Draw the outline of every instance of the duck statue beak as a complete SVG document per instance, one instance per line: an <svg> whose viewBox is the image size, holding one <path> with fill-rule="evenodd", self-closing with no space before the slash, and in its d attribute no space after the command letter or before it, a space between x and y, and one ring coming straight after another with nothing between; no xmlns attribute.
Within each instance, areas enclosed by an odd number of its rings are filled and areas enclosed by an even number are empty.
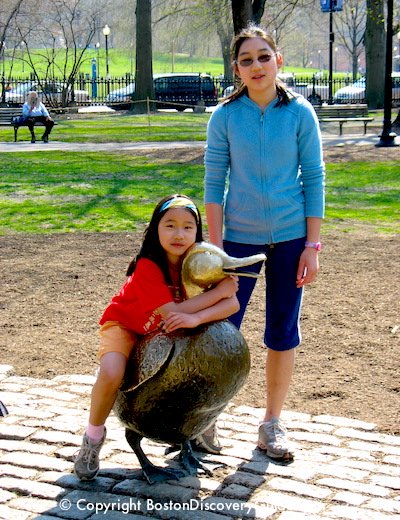
<svg viewBox="0 0 400 520"><path fill-rule="evenodd" d="M202 293L212 285L222 280L226 277L233 274L238 276L259 277L256 273L237 272L236 269L264 261L266 257L263 253L242 258L237 258L229 256L220 248L212 244L204 242L200 242L193 245L187 252L182 264L182 283L185 289L187 297L189 298Z"/></svg>

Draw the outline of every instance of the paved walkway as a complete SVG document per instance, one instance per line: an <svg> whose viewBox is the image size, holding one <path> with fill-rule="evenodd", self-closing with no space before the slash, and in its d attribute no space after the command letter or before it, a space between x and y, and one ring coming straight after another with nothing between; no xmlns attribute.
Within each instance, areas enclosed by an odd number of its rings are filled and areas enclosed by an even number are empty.
<svg viewBox="0 0 400 520"><path fill-rule="evenodd" d="M12 367L0 364L0 399L8 405L9 415L0 419L0 518L5 520L52 519L74 519L141 520L148 518L175 520L228 520L232 519L323 520L331 519L382 520L400 518L400 438L378 432L373 424L339 417L286 412L284 418L296 447L296 459L290 466L273 463L255 447L257 424L264 412L260 409L231 405L218 421L224 455L206 455L203 460L214 470L212 476L189 476L177 481L150 486L142 479L138 461L124 438L124 430L113 415L107 422L108 438L102 452L101 472L93 482L81 482L71 473L73 455L81 444L82 427L86 424L90 391L95 377L74 375L58 376L52 379L38 379L14 376ZM156 465L176 464L172 455L164 456L164 446L144 440L143 449Z"/></svg>
<svg viewBox="0 0 400 520"><path fill-rule="evenodd" d="M206 142L198 141L158 142L137 142L115 143L70 143L53 140L46 144L41 141L32 144L28 141L10 142L0 142L0 152L26 152L51 150L66 151L81 151L87 152L125 150L145 149L198 148L204 148ZM379 136L376 134L369 134L365 135L351 134L340 136L330 134L323 132L323 146L357 146L374 145L379 142ZM400 145L400 136L398 136L395 141Z"/></svg>
<svg viewBox="0 0 400 520"><path fill-rule="evenodd" d="M156 149L200 148L204 148L205 143L200 141L164 142L137 142L115 143L72 143L57 141L51 141L47 144L39 141L32 145L29 141L21 141L16 143L12 142L0 142L0 152L21 152L44 151L56 151L96 152L99 151L103 152L121 150L125 151L139 149Z"/></svg>

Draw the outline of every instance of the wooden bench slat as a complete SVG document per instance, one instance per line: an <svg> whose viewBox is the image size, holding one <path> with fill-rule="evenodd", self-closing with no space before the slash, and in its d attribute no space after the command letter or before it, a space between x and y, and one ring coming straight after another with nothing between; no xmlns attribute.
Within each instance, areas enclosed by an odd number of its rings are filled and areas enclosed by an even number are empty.
<svg viewBox="0 0 400 520"><path fill-rule="evenodd" d="M17 124L13 124L11 121L13 117L17 117L22 115L22 108L7 108L0 107L0 126L13 126L14 130L14 142L18 141L17 140L17 136L18 130L21 126L27 126L27 123ZM44 126L42 122L37 122L34 126ZM58 123L54 121L54 126Z"/></svg>
<svg viewBox="0 0 400 520"><path fill-rule="evenodd" d="M339 123L339 134L342 135L343 128L343 124L347 122L362 122L364 125L364 136L366 133L368 123L372 122L375 118L368 116L368 106L365 104L360 104L358 105L336 105L318 106L314 107L316 113L320 122L335 122Z"/></svg>

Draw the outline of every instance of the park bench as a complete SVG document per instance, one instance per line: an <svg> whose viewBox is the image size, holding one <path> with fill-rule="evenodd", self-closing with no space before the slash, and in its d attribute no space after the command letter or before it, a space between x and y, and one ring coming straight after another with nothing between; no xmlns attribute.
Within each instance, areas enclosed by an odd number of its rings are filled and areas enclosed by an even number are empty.
<svg viewBox="0 0 400 520"><path fill-rule="evenodd" d="M27 126L27 123L17 123L12 121L13 118L21 116L22 112L22 109L18 107L14 108L9 107L5 108L1 107L0 110L0 126L13 126L14 130L14 142L18 141L17 140L17 136L18 130L21 126ZM44 126L42 122L37 122L34 126ZM54 122L55 126L58 123Z"/></svg>
<svg viewBox="0 0 400 520"><path fill-rule="evenodd" d="M368 106L365 104L358 104L356 105L331 105L313 106L320 122L335 122L339 123L339 135L342 135L343 129L343 124L349 122L359 122L364 124L364 136L366 133L368 123L372 122L374 118L368 116Z"/></svg>

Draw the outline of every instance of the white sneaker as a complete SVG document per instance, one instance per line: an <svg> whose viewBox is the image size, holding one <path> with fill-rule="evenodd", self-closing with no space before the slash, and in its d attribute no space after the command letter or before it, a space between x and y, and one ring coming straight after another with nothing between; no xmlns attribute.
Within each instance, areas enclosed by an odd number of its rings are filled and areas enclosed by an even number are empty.
<svg viewBox="0 0 400 520"><path fill-rule="evenodd" d="M219 454L222 449L218 439L218 434L217 429L215 421L211 427L200 435L195 438L192 442L192 448L212 454Z"/></svg>
<svg viewBox="0 0 400 520"><path fill-rule="evenodd" d="M274 417L270 421L261 423L259 427L259 436L257 446L262 450L266 452L267 456L275 460L288 462L294 459L293 449L290 442L287 439L286 435L287 431L279 419Z"/></svg>
<svg viewBox="0 0 400 520"><path fill-rule="evenodd" d="M91 480L95 478L99 470L99 454L106 437L106 427L102 439L97 443L93 443L85 432L83 439L82 444L74 462L74 471L77 477L81 480Z"/></svg>

